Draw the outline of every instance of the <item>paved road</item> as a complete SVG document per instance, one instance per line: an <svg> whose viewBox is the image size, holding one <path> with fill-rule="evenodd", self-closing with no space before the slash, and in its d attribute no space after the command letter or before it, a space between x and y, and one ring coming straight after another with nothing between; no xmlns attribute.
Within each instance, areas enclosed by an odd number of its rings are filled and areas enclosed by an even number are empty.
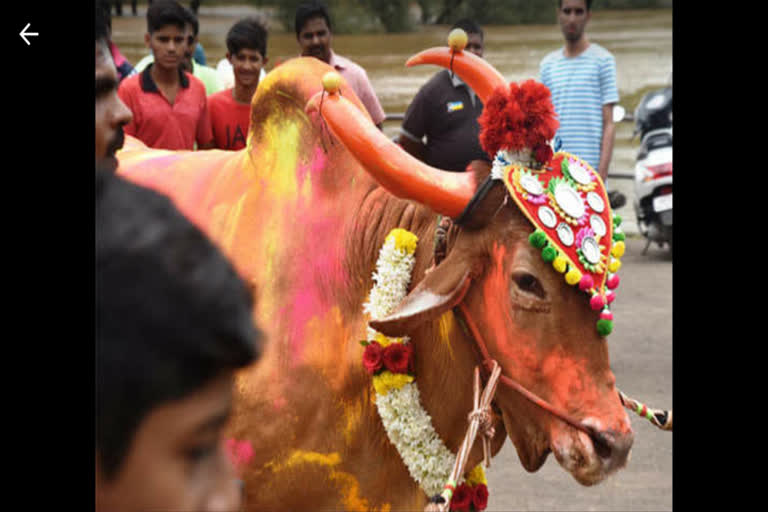
<svg viewBox="0 0 768 512"><path fill-rule="evenodd" d="M583 487L561 468L552 455L537 473L528 473L521 466L514 448L509 441L494 459L487 473L490 493L488 512L515 511L667 511L672 509L672 433L658 430L645 420L630 412L635 435L631 458L626 468L597 486ZM619 274L622 279L612 308L615 318L615 329L609 339L612 368L620 388L630 396L658 408L672 408L672 258L668 251L652 245L645 256L640 255L646 242L639 239L629 239Z"/></svg>

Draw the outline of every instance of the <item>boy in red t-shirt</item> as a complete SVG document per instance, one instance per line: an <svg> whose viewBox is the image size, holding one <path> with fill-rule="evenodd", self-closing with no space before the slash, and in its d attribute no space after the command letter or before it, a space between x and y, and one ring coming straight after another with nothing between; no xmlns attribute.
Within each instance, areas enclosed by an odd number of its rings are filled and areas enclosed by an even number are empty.
<svg viewBox="0 0 768 512"><path fill-rule="evenodd" d="M199 150L212 148L213 144L206 99L205 87L201 81L180 68L187 44L185 37L187 14L184 7L174 1L152 3L147 12L147 30L145 41L152 51L155 60L142 73L128 77L121 82L118 91L120 98L132 112L133 120L125 126L124 133L137 137L151 148L178 150L193 150L196 143Z"/></svg>
<svg viewBox="0 0 768 512"><path fill-rule="evenodd" d="M266 56L267 32L263 22L256 18L248 17L237 22L228 32L226 42L228 51L226 57L233 67L235 83L233 88L223 90L208 97L208 107L215 148L227 150L238 150L246 147L251 111L251 100L258 86L261 71L268 61Z"/></svg>

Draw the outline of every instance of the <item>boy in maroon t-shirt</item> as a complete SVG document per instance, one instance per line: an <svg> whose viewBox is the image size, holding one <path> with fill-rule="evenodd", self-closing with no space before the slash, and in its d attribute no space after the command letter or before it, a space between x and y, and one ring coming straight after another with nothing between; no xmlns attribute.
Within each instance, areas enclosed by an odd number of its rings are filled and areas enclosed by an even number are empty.
<svg viewBox="0 0 768 512"><path fill-rule="evenodd" d="M147 30L145 41L152 51L155 60L141 73L127 78L120 83L118 95L133 113L133 120L124 129L125 133L136 137L152 148L178 150L193 150L196 144L199 149L210 149L213 145L204 84L198 79L180 68L187 44L185 37L187 15L183 7L175 1L166 1L153 3L147 11Z"/></svg>
<svg viewBox="0 0 768 512"><path fill-rule="evenodd" d="M263 23L258 18L248 17L237 22L228 32L226 42L228 51L226 56L233 68L235 83L233 88L223 90L208 97L208 107L215 147L226 150L238 150L246 147L251 111L251 100L258 86L261 71L268 61L266 56L267 32Z"/></svg>

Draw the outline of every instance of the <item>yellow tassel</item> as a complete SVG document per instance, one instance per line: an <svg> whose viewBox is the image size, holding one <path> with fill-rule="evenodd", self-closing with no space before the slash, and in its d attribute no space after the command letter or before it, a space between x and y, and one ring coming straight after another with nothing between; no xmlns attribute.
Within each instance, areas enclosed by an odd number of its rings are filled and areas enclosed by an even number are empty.
<svg viewBox="0 0 768 512"><path fill-rule="evenodd" d="M553 261L552 264L555 270L560 273L564 273L567 267L567 262L565 258L561 256L557 256Z"/></svg>
<svg viewBox="0 0 768 512"><path fill-rule="evenodd" d="M476 466L471 470L466 479L466 483L470 486L474 486L481 483L487 485L487 481L483 467L481 463Z"/></svg>
<svg viewBox="0 0 768 512"><path fill-rule="evenodd" d="M618 241L613 244L613 246L611 250L611 254L616 258L620 258L624 255L625 251L625 243L622 241Z"/></svg>
<svg viewBox="0 0 768 512"><path fill-rule="evenodd" d="M617 259L613 259L608 266L608 270L612 273L616 273L619 269L621 266L621 261Z"/></svg>
<svg viewBox="0 0 768 512"><path fill-rule="evenodd" d="M575 285L579 283L582 277L581 273L578 269L574 268L566 272L565 278L566 282L570 285Z"/></svg>

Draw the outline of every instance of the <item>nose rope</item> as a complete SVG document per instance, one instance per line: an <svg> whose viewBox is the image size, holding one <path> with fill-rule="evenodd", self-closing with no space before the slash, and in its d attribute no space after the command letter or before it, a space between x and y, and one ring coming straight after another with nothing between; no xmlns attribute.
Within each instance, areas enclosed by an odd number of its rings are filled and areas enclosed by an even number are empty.
<svg viewBox="0 0 768 512"><path fill-rule="evenodd" d="M648 419L652 424L662 430L669 431L673 430L672 410L653 409L638 401L629 397L619 390L619 397L621 402L624 407L634 412L641 417Z"/></svg>
<svg viewBox="0 0 768 512"><path fill-rule="evenodd" d="M500 375L501 382L507 386L512 388L534 404L545 410L575 428L582 431L594 439L600 439L602 436L592 426L584 424L535 395L516 381L504 375ZM472 319L464 303L462 303L457 306L462 315L463 323L467 326L479 349L483 358L482 364L487 367L492 367L499 363L491 358L484 341L476 325Z"/></svg>

